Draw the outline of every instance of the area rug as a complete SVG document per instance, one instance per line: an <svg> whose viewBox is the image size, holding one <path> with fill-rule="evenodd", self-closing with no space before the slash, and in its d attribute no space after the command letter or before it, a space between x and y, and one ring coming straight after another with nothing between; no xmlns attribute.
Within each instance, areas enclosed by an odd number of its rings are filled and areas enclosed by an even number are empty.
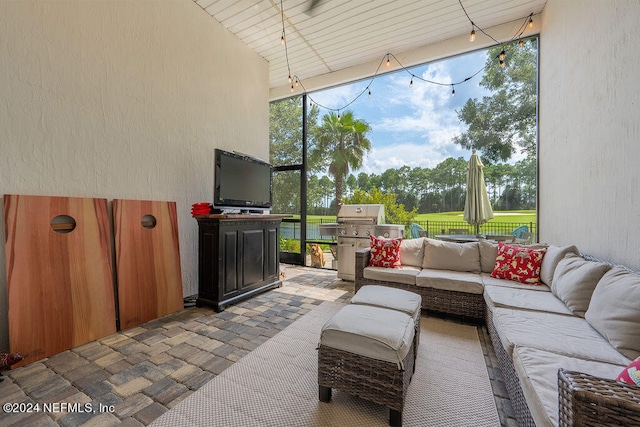
<svg viewBox="0 0 640 427"><path fill-rule="evenodd" d="M344 305L339 303L326 301L273 337L203 386L199 390L154 421L151 425L160 427L181 425L204 426L387 426L389 410L380 406L334 389L330 403L319 402L317 383L317 347L321 326ZM421 321L421 335L415 374L410 384L403 414L403 426L496 426L500 424L476 327L424 316Z"/></svg>

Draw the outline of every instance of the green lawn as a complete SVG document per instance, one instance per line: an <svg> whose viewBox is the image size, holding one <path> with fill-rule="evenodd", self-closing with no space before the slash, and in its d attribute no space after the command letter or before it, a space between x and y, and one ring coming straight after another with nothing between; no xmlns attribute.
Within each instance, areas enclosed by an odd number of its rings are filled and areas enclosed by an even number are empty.
<svg viewBox="0 0 640 427"><path fill-rule="evenodd" d="M536 210L517 210L515 211L498 211L494 212L494 219L489 222L521 223L525 223L536 222ZM464 222L462 210L461 212L446 212L440 213L420 214L415 217L413 221L443 221L441 222L457 221Z"/></svg>
<svg viewBox="0 0 640 427"><path fill-rule="evenodd" d="M525 223L536 222L536 210L516 210L514 211L498 211L494 212L494 219L489 222L517 223ZM422 214L417 215L414 219L414 221L419 222L429 221L450 222L457 221L464 222L463 215L463 211L457 212L449 212ZM309 222L332 222L336 222L336 216L331 216L310 215L307 217ZM299 215L293 215L290 217L299 219Z"/></svg>

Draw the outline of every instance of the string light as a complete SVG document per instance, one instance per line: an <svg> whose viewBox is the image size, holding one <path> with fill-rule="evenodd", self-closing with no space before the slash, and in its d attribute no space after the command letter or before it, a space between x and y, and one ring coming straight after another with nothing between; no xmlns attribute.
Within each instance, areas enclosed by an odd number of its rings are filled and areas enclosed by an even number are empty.
<svg viewBox="0 0 640 427"><path fill-rule="evenodd" d="M280 2L281 14L282 32L281 39L281 43L284 47L286 60L288 71L288 81L290 85L292 82L291 72L288 55L288 49L285 36L284 13L283 5L283 1L281 0ZM291 86L291 92L295 91L294 90L294 88L292 84Z"/></svg>
<svg viewBox="0 0 640 427"><path fill-rule="evenodd" d="M480 69L472 75L458 82L450 83L439 82L426 79L420 76L415 75L410 71L391 53L387 53L383 57L371 79L369 85L351 101L339 108L330 108L320 104L309 96L310 103L310 107L317 106L324 109L337 112L337 117L339 121L341 117L340 111L350 106L366 92L369 98L372 96L370 86L378 75L386 56L386 66L390 67L391 63L390 60L392 56L398 64L400 68L410 74L411 78L409 86L413 87L413 79L416 78L424 82L432 84L451 86L451 96L455 98L455 85L461 84L470 80L488 68L490 64L486 64ZM281 8L282 30L281 42L285 48L286 59L289 72L288 80L291 85L291 92L294 92L294 87L301 86L305 95L307 92L303 82L295 75L291 76L285 32L284 21L284 11L282 6L283 0L280 1ZM520 47L524 46L524 41L521 37L527 27L531 28L533 25L532 12L524 21L517 33L511 39L511 41L518 40ZM494 38L485 32L482 28L475 25L465 10L461 0L459 0L460 5L472 26L472 30L470 34L470 41L474 41L476 28L496 43L496 45L501 44ZM503 49L498 56L500 67L505 68L505 50Z"/></svg>

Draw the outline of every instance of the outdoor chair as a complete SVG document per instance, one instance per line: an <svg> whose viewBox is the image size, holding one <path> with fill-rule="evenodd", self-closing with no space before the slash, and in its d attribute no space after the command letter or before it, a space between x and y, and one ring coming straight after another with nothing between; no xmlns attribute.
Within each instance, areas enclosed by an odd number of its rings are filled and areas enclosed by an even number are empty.
<svg viewBox="0 0 640 427"><path fill-rule="evenodd" d="M423 236L423 233L420 232L425 232L424 228L420 226L420 225L416 223L412 223L410 226L410 232L411 238L418 238Z"/></svg>
<svg viewBox="0 0 640 427"><path fill-rule="evenodd" d="M511 234L515 236L516 239L522 239L522 233L529 232L528 226L524 225L518 227L511 232Z"/></svg>
<svg viewBox="0 0 640 427"><path fill-rule="evenodd" d="M518 243L527 244L531 244L533 239L533 233L526 231L527 232L522 232L520 233L520 237L516 238L516 242Z"/></svg>

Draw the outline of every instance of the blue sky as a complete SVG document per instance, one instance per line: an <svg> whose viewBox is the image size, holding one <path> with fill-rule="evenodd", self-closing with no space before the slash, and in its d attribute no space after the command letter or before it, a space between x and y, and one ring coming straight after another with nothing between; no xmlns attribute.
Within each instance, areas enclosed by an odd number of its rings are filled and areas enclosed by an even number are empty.
<svg viewBox="0 0 640 427"><path fill-rule="evenodd" d="M470 80L455 87L455 97L451 96L451 86L438 85L415 79L410 87L411 75L404 70L376 77L371 86L372 97L368 97L366 93L348 107L357 118L366 120L371 126L372 130L368 136L372 143L372 148L364 162L362 169L354 172L379 173L391 167L399 168L403 166L432 168L448 157L463 157L467 160L471 153L453 143L453 137L466 131L466 125L458 120L456 110L460 110L469 98L480 98L489 93L479 86L482 73ZM484 67L486 56L486 49L410 68L413 74L429 80L445 83L462 81ZM370 83L371 79L308 94L317 103L330 108L341 108L350 102ZM321 108L320 117L329 112ZM383 63L381 71L386 67Z"/></svg>

